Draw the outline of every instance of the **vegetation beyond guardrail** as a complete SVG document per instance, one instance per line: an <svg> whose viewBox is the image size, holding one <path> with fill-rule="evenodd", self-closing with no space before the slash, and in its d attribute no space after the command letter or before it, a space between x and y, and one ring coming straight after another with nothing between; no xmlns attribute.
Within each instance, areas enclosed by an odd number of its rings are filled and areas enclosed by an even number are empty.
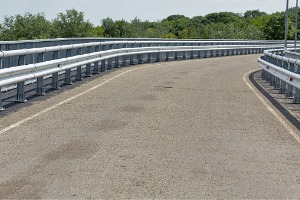
<svg viewBox="0 0 300 200"><path fill-rule="evenodd" d="M43 13L34 14L28 13L24 15L18 15L6 17L0 25L0 40L6 41L36 39L60 38L83 37L104 37L127 38L166 38L189 39L255 39L280 40L284 39L284 34L285 12L279 12L271 14L267 14L258 10L251 10L241 14L229 12L212 13L205 16L196 16L191 18L181 15L172 15L160 21L153 22L147 21L142 21L136 18L129 22L124 20L112 20L111 18L99 19L99 25L94 25L84 18L84 13L73 9L68 10L64 13L59 13L55 19L51 20L46 19ZM295 8L291 8L289 13L291 13L289 23L293 23L295 19ZM289 39L293 39L294 27L289 25Z"/></svg>

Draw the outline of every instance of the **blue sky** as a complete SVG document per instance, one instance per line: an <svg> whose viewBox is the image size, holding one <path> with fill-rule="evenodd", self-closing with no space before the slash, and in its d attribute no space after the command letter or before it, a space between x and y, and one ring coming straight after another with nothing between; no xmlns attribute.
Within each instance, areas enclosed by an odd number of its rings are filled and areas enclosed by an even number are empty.
<svg viewBox="0 0 300 200"><path fill-rule="evenodd" d="M27 12L35 13L44 12L48 20L55 18L57 13L74 8L79 11L84 11L86 19L88 19L94 24L99 26L101 19L108 17L115 19L120 19L131 20L137 17L142 20L146 20L155 21L174 14L182 14L189 17L208 14L214 12L228 11L238 13L242 13L248 10L254 10L258 9L268 13L285 10L286 2L285 0L0 0L0 22L2 22L4 16L10 16L18 14L23 14ZM291 6L295 6L296 0L290 0Z"/></svg>

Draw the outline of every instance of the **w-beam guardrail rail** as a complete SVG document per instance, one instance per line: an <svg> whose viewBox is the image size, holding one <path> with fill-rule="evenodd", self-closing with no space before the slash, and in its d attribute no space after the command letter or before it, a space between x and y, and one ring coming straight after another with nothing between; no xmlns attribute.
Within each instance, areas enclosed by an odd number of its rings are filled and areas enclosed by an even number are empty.
<svg viewBox="0 0 300 200"><path fill-rule="evenodd" d="M271 86L274 86L274 89L278 89L280 94L285 94L285 98L292 98L294 103L300 103L300 54L293 52L276 49L274 50L268 50L264 51L264 55L258 59L258 64L262 69L262 78L270 83Z"/></svg>
<svg viewBox="0 0 300 200"><path fill-rule="evenodd" d="M78 81L83 80L82 68L85 70L85 78L111 69L129 65L166 61L213 57L261 53L265 50L283 48L283 41L223 41L179 40L117 40L113 41L92 42L77 44L60 45L35 48L8 50L0 50L0 61L1 65L0 74L0 90L6 87L16 87L16 102L26 102L25 93L25 84L36 82L36 95L45 95L44 78L52 78L51 89L60 89L59 78L60 73L64 76L64 84L72 84L72 73L76 73L75 78ZM2 101L0 91L0 110L4 110ZM10 63L14 63L13 67Z"/></svg>

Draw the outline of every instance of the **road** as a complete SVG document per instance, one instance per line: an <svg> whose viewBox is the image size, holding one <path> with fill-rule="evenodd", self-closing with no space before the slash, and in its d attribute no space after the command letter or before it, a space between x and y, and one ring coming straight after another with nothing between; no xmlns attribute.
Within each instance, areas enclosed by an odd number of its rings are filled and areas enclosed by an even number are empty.
<svg viewBox="0 0 300 200"><path fill-rule="evenodd" d="M300 147L299 133L251 84L246 73L257 69L256 62L258 55L239 56L147 64L117 70L43 101L39 101L1 118L0 131L0 198L77 198L84 199L106 198L120 199L131 198L186 199L190 198L235 199L248 198L255 199L262 198L283 199L300 197Z"/></svg>

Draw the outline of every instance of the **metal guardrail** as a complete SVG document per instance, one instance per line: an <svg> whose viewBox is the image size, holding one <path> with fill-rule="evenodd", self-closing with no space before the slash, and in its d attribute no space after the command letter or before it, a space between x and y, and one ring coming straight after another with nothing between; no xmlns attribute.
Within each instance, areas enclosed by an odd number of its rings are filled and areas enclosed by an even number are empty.
<svg viewBox="0 0 300 200"><path fill-rule="evenodd" d="M284 94L286 98L292 98L294 103L300 103L300 56L296 59L297 54L289 51L285 52L283 49L269 50L264 51L264 55L258 59L258 66L263 69L262 76L263 79L269 82L272 87L273 85L275 89L279 90L279 93Z"/></svg>
<svg viewBox="0 0 300 200"><path fill-rule="evenodd" d="M259 53L267 49L278 48L282 48L282 45L275 45L271 44L265 45L234 45L204 46L198 41L177 41L119 41L97 42L49 47L28 49L5 51L0 51L0 58L4 58L17 57L18 61L18 65L7 68L0 69L0 91L3 87L16 84L16 101L21 102L26 102L25 93L25 85L27 81L36 82L36 95L45 95L44 81L45 77L52 79L51 86L52 89L60 89L58 74L63 73L64 79L64 84L72 84L72 71L75 71L75 78L78 82L83 79L82 69L84 68L86 77L115 68L123 66L146 63L175 60L181 60L197 58L201 58ZM36 62L31 64L25 63L25 57L37 54ZM51 53L51 60L45 60L45 53ZM59 57L60 51L65 51L66 56L62 58ZM3 106L0 94L0 110L4 110ZM87 48L86 54L82 54L82 48ZM89 50L89 47L95 47L94 53ZM76 55L72 55L71 51L76 50Z"/></svg>
<svg viewBox="0 0 300 200"><path fill-rule="evenodd" d="M62 49L58 50L58 57L61 58L77 55L79 53L86 53L99 51L97 44L101 44L101 50L113 49L118 48L124 48L122 45L127 45L125 48L141 47L150 46L188 46L231 45L274 45L283 44L283 41L276 41L254 40L179 40L175 39L171 40L161 39L142 39L106 38L74 38L70 39L56 39L42 40L24 41L20 41L0 42L0 52L9 52L14 50L35 49L40 48L60 46ZM19 56L12 56L8 58L0 58L0 69L19 65ZM28 55L27 53L21 61L28 64L36 63L40 57L39 53L38 53ZM54 59L51 52L46 52L43 56L45 61ZM82 48L81 44L85 44Z"/></svg>

